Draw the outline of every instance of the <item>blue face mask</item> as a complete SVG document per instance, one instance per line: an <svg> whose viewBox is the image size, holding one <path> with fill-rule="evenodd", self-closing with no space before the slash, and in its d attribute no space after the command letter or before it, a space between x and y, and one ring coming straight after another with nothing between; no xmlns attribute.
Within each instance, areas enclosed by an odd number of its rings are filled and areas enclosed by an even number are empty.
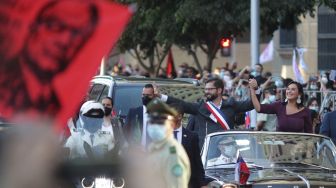
<svg viewBox="0 0 336 188"><path fill-rule="evenodd" d="M82 125L82 127L86 130L91 133L95 133L96 132L100 129L101 129L103 121L103 118L94 118L88 117L81 115L80 116L80 121Z"/></svg>
<svg viewBox="0 0 336 188"><path fill-rule="evenodd" d="M260 73L254 70L254 71L251 72L251 75L254 77L260 76Z"/></svg>
<svg viewBox="0 0 336 188"><path fill-rule="evenodd" d="M166 127L161 125L153 124L147 126L147 131L148 135L152 140L154 142L163 141L161 140L165 139L166 135Z"/></svg>

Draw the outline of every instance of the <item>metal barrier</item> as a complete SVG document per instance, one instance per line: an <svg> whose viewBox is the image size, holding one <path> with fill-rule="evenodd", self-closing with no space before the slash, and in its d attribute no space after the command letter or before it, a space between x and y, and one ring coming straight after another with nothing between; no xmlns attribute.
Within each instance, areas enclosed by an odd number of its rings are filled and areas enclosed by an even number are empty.
<svg viewBox="0 0 336 188"><path fill-rule="evenodd" d="M336 107L336 91L324 91L308 90L304 89L305 105L307 105L307 101L311 98L313 97L317 98L318 102L320 106L320 113L322 113L323 109L328 108L333 111ZM282 88L280 89L281 93L281 100L282 102L285 98L285 96L286 88Z"/></svg>

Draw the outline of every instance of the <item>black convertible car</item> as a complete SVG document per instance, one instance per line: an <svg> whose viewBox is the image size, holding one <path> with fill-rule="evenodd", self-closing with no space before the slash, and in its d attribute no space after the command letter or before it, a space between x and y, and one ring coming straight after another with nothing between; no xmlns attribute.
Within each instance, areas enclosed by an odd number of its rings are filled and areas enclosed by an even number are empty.
<svg viewBox="0 0 336 188"><path fill-rule="evenodd" d="M209 134L206 138L202 153L202 158L205 170L207 175L215 179L215 181L211 182L211 187L218 188L253 187L278 188L299 188L303 187L312 188L323 188L336 187L336 148L330 138L320 135L300 133L294 133L272 132L229 131L224 132ZM249 175L246 183L241 183L239 177L237 157L242 157L249 170Z"/></svg>

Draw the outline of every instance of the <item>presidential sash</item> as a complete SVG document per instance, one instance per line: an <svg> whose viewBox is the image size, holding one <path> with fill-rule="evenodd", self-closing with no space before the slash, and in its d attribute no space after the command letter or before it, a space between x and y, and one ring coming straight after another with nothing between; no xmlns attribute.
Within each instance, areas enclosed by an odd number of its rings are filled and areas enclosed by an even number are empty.
<svg viewBox="0 0 336 188"><path fill-rule="evenodd" d="M224 130L230 130L230 128L226 120L225 121L225 116L223 112L219 109L211 102L209 102L209 101L205 103L206 108L207 108L216 119Z"/></svg>

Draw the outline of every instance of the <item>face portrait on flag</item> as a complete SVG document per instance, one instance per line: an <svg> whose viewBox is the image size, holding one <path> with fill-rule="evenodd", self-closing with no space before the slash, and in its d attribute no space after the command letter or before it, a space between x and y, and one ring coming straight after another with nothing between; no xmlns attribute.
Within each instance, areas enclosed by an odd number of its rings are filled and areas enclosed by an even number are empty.
<svg viewBox="0 0 336 188"><path fill-rule="evenodd" d="M63 0L57 1L50 1L42 7L36 16L28 27L28 31L24 40L22 49L17 56L7 62L3 62L5 67L12 67L4 72L7 81L15 83L1 89L11 90L14 91L4 98L10 98L6 105L13 107L21 111L25 111L32 107L37 111L46 111L51 114L56 113L60 107L60 103L53 87L52 82L55 76L65 70L76 56L80 49L85 43L93 32L98 19L98 14L97 7L88 2L84 3L78 0L69 1Z"/></svg>
<svg viewBox="0 0 336 188"><path fill-rule="evenodd" d="M131 11L128 7L109 2L90 0L4 0L6 2L0 11L0 16L6 17L7 22L0 22L0 54L3 58L0 61L0 110L0 117L10 118L18 114L38 114L58 120L64 123L71 115L85 96L89 81L94 75L97 70L103 56L108 53L116 42L131 15Z"/></svg>
<svg viewBox="0 0 336 188"><path fill-rule="evenodd" d="M43 8L30 28L30 30L24 45L22 54L25 62L30 71L43 80L47 79L48 80L56 74L65 70L68 65L69 65L80 49L85 43L93 32L98 20L98 11L94 4L87 3L83 3L79 1L66 1L54 1L48 4ZM82 15L79 18L78 15Z"/></svg>

